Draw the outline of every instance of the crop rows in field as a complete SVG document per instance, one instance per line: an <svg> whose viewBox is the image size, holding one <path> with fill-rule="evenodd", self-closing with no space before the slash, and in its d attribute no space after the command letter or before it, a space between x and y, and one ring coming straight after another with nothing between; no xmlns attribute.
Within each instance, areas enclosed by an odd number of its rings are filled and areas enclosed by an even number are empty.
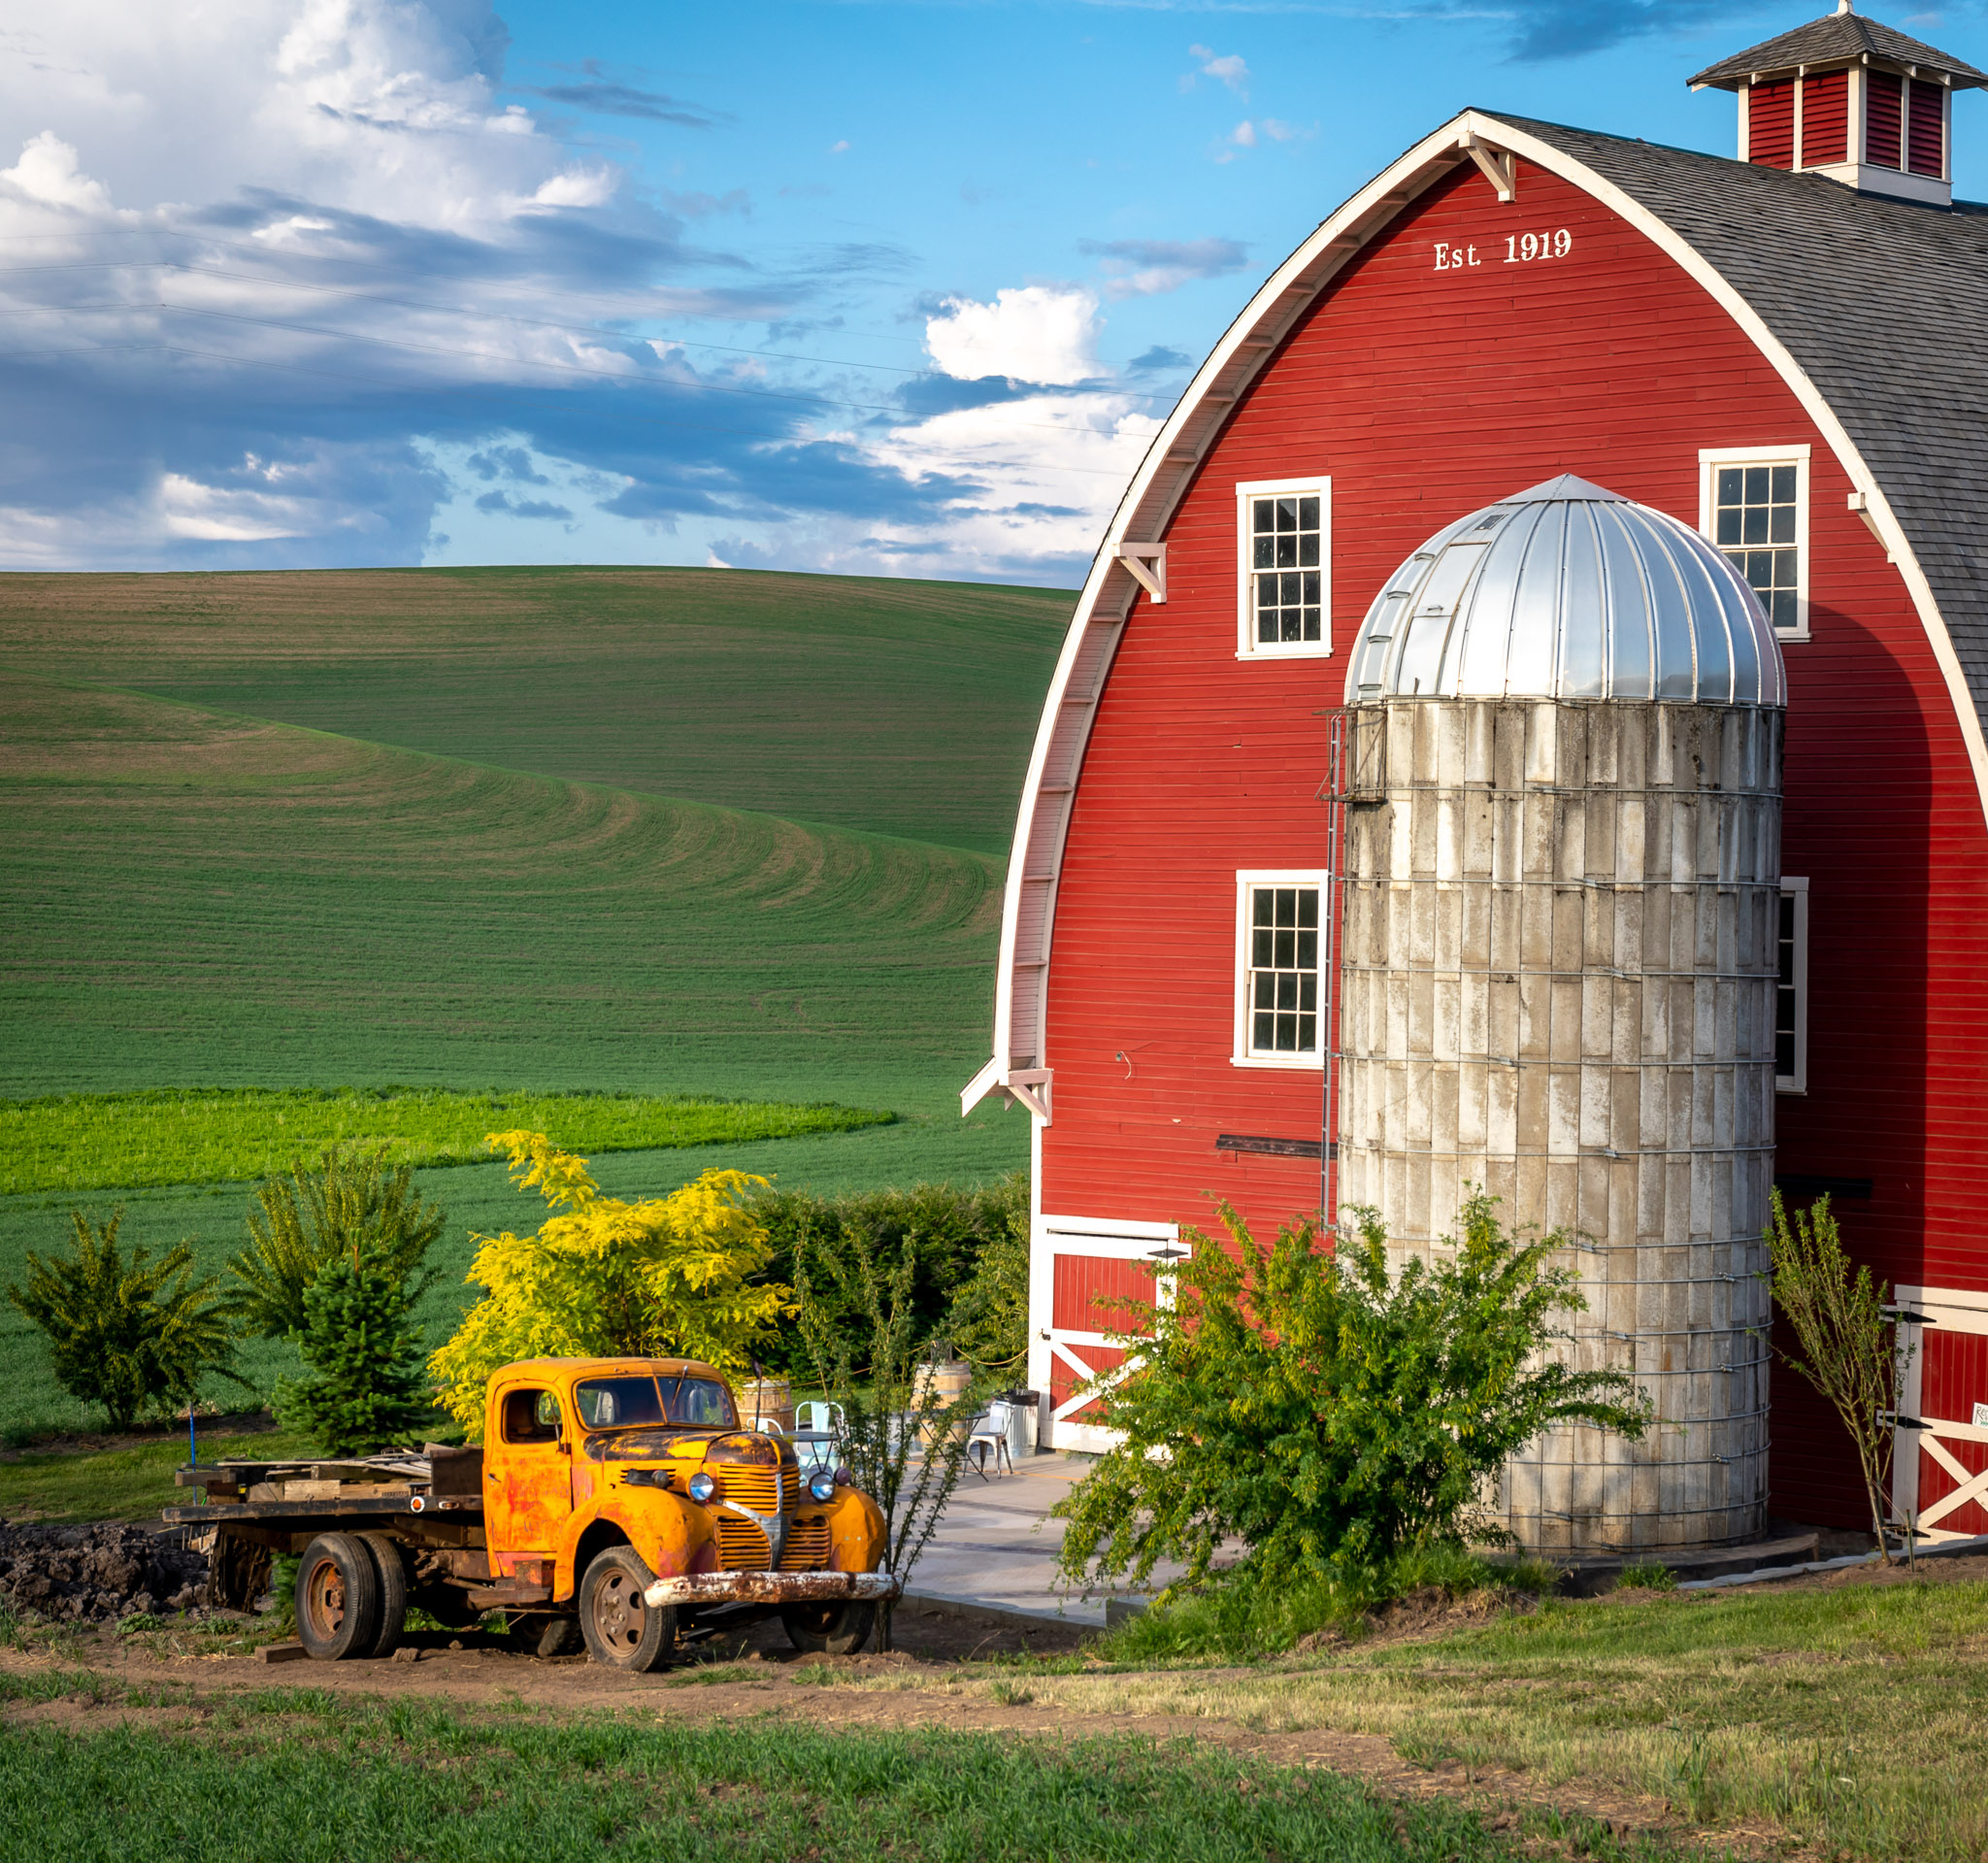
<svg viewBox="0 0 1988 1863"><path fill-rule="evenodd" d="M1002 854L1007 847L1035 722L1073 599L1067 591L718 570L568 568L130 576L11 576L0 580L0 660L19 673L141 689L215 708L487 764Z"/></svg>
<svg viewBox="0 0 1988 1863"><path fill-rule="evenodd" d="M120 1094L68 1095L0 1104L0 1196L38 1191L71 1192L248 1180L280 1172L342 1144L379 1151L395 1164L437 1166L487 1161L487 1135L518 1129L546 1132L561 1148L585 1153L742 1144L888 1123L890 1112L847 1107L669 1098L634 1094L497 1092L345 1088L159 1089Z"/></svg>

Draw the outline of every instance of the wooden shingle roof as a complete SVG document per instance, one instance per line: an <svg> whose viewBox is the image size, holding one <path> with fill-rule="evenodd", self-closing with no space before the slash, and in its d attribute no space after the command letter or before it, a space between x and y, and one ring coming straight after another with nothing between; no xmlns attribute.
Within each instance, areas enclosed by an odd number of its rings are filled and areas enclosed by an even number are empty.
<svg viewBox="0 0 1988 1863"><path fill-rule="evenodd" d="M1848 12L1832 14L1721 60L1689 79L1690 85L1736 89L1756 78L1790 73L1805 67L1826 66L1872 57L1893 65L1912 67L1932 78L1944 78L1956 89L1988 84L1988 75L1875 19Z"/></svg>

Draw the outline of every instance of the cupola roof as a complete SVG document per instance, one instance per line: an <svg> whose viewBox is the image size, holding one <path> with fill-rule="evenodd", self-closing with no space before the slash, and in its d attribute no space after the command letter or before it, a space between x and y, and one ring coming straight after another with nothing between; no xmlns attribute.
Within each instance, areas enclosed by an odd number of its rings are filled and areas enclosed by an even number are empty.
<svg viewBox="0 0 1988 1863"><path fill-rule="evenodd" d="M1865 17L1847 7L1714 63L1688 80L1692 87L1713 87L1736 90L1760 79L1795 74L1819 67L1849 64L1874 58L1892 65L1915 68L1915 74L1945 82L1953 89L1988 85L1988 75L1875 19Z"/></svg>
<svg viewBox="0 0 1988 1863"><path fill-rule="evenodd" d="M1407 560L1372 605L1353 647L1344 697L1349 705L1393 697L1601 699L1776 706L1786 703L1783 668L1771 623L1740 572L1695 531L1664 513L1565 474L1469 514L1440 531Z"/></svg>

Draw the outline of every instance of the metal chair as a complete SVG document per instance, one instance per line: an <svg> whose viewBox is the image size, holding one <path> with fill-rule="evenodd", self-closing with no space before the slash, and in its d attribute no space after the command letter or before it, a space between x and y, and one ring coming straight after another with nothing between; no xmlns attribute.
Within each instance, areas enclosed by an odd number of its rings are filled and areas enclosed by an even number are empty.
<svg viewBox="0 0 1988 1863"><path fill-rule="evenodd" d="M795 1433L826 1433L841 1436L845 1428L845 1413L841 1405L826 1401L807 1400L796 1407Z"/></svg>
<svg viewBox="0 0 1988 1863"><path fill-rule="evenodd" d="M1014 1471L1009 1441L1008 1406L997 1402L991 1409L974 1421L968 1436L967 1453L972 1456L977 1447L979 1452L975 1470L985 1480L990 1480L986 1468L988 1447L992 1447L996 1474L1000 1474L1004 1461L1010 1473Z"/></svg>

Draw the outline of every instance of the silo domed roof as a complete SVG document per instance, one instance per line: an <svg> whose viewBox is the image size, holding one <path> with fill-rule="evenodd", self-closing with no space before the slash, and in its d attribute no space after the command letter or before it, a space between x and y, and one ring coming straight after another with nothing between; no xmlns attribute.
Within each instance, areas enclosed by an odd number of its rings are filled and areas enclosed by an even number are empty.
<svg viewBox="0 0 1988 1863"><path fill-rule="evenodd" d="M1785 678L1771 623L1740 573L1698 533L1671 516L1568 474L1473 513L1440 531L1403 564L1368 612L1351 653L1345 697L1349 704L1396 696L1646 700L1776 706L1785 704Z"/></svg>

